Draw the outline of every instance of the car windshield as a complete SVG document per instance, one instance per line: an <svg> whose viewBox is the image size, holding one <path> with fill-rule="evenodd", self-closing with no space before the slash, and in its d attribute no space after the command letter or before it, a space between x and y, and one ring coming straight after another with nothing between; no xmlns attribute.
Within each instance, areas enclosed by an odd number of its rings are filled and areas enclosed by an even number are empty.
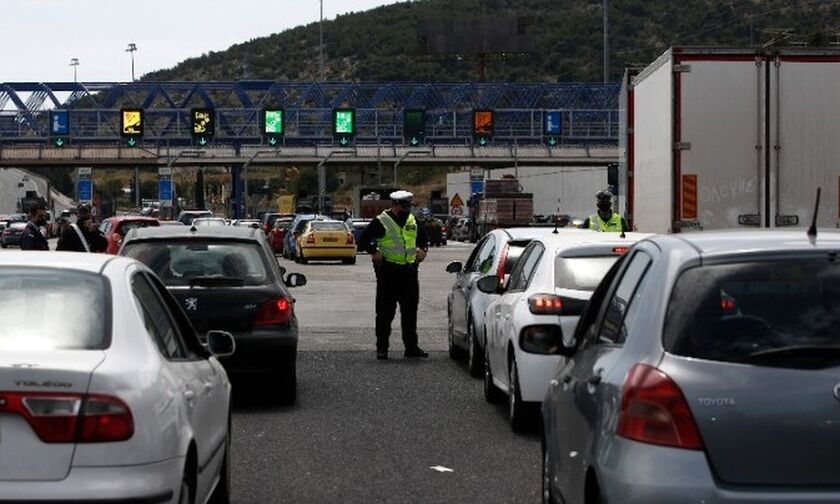
<svg viewBox="0 0 840 504"><path fill-rule="evenodd" d="M260 246L255 242L187 240L189 241L152 241L126 244L123 254L138 260L150 267L167 286L189 286L202 281L216 279L234 279L246 286L267 285L269 276L267 264Z"/></svg>
<svg viewBox="0 0 840 504"><path fill-rule="evenodd" d="M594 291L609 270L619 257L615 255L611 256L565 258L557 256L555 264L555 287L587 291Z"/></svg>
<svg viewBox="0 0 840 504"><path fill-rule="evenodd" d="M105 278L95 274L68 270L7 267L0 267L0 319L2 326L0 333L0 351L77 350L105 349L110 342L106 332L110 304Z"/></svg>
<svg viewBox="0 0 840 504"><path fill-rule="evenodd" d="M225 220L220 218L200 218L194 220L193 223L194 226L222 226L226 225Z"/></svg>
<svg viewBox="0 0 840 504"><path fill-rule="evenodd" d="M840 263L820 258L702 266L685 271L679 278L671 295L664 333L664 346L668 352L682 356L716 361L759 364L774 364L766 356L797 360L805 354L789 355L784 350L795 348L840 348ZM837 359L837 354L823 351L823 357Z"/></svg>
<svg viewBox="0 0 840 504"><path fill-rule="evenodd" d="M317 222L312 222L311 227L312 231L347 231L346 225L341 222L323 222L315 221Z"/></svg>

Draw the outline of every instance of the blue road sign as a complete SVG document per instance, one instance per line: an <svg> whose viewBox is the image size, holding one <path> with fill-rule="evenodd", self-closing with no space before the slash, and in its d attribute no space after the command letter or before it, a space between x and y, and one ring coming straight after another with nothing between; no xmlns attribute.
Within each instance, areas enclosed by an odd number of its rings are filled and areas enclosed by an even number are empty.
<svg viewBox="0 0 840 504"><path fill-rule="evenodd" d="M77 196L78 201L83 202L92 202L93 198L93 180L79 180L77 187Z"/></svg>
<svg viewBox="0 0 840 504"><path fill-rule="evenodd" d="M173 197L173 189L171 180L159 180L159 201L172 201Z"/></svg>
<svg viewBox="0 0 840 504"><path fill-rule="evenodd" d="M62 136L69 135L69 111L50 111L50 130L52 136Z"/></svg>
<svg viewBox="0 0 840 504"><path fill-rule="evenodd" d="M550 136L560 136L562 133L562 112L556 111L552 111L545 114L545 135Z"/></svg>
<svg viewBox="0 0 840 504"><path fill-rule="evenodd" d="M482 180L471 180L470 184L470 188L471 194L482 194L484 190L484 181Z"/></svg>

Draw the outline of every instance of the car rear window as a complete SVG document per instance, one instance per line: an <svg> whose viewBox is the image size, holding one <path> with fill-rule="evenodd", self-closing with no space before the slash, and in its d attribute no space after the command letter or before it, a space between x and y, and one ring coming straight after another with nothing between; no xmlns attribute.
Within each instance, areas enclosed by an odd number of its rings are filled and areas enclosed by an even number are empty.
<svg viewBox="0 0 840 504"><path fill-rule="evenodd" d="M772 365L794 360L829 358L837 362L840 340L840 263L822 258L711 265L693 268L681 274L672 293L667 314L663 341L666 351L676 355L715 361ZM810 351L822 347L833 351Z"/></svg>
<svg viewBox="0 0 840 504"><path fill-rule="evenodd" d="M149 227L155 227L159 226L159 223L152 221L131 221L127 222L123 222L119 227L117 234L124 236L129 232L134 229Z"/></svg>
<svg viewBox="0 0 840 504"><path fill-rule="evenodd" d="M311 226L312 230L317 231L347 231L346 224L339 222L319 222L315 221L317 222L312 222Z"/></svg>
<svg viewBox="0 0 840 504"><path fill-rule="evenodd" d="M107 283L103 277L90 273L56 269L0 267L0 351L81 350L94 350L107 348L111 342L106 330L110 314Z"/></svg>
<svg viewBox="0 0 840 504"><path fill-rule="evenodd" d="M269 281L268 267L261 247L255 243L231 241L210 241L191 240L187 241L154 241L126 244L123 255L139 260L153 270L166 286L189 286L201 281L207 281L231 279L242 280L238 285L249 286L266 285Z"/></svg>
<svg viewBox="0 0 840 504"><path fill-rule="evenodd" d="M510 274L527 246L529 242L509 242L507 252L507 261L506 259L504 274Z"/></svg>
<svg viewBox="0 0 840 504"><path fill-rule="evenodd" d="M586 291L594 291L618 258L615 254L610 256L580 257L557 257L555 265L555 283L556 287Z"/></svg>

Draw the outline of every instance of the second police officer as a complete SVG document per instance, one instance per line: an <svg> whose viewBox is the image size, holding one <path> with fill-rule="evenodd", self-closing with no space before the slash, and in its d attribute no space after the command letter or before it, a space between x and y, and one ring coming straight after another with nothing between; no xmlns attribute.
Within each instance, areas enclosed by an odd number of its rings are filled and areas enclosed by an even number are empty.
<svg viewBox="0 0 840 504"><path fill-rule="evenodd" d="M396 313L397 303L400 307L402 336L405 349L404 356L408 358L429 357L418 345L417 318L419 295L418 264L426 258L428 243L427 235L411 213L413 194L406 191L397 191L390 194L391 208L381 214L368 225L360 238L360 248L371 254L377 280L376 297L376 339L377 359L383 360L388 359L389 341L392 323Z"/></svg>

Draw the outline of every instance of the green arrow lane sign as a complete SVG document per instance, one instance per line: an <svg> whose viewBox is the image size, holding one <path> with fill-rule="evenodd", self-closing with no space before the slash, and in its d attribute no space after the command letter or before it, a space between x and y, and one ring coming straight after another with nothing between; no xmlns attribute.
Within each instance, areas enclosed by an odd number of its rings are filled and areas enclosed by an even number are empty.
<svg viewBox="0 0 840 504"><path fill-rule="evenodd" d="M203 146L207 145L208 142L206 137L200 137L198 141L199 145Z"/></svg>
<svg viewBox="0 0 840 504"><path fill-rule="evenodd" d="M134 138L132 137L127 140L127 145L130 147L135 147L137 144L137 140Z"/></svg>
<svg viewBox="0 0 840 504"><path fill-rule="evenodd" d="M268 142L270 146L274 146L277 145L277 138L275 137L270 137L268 140Z"/></svg>
<svg viewBox="0 0 840 504"><path fill-rule="evenodd" d="M342 137L339 142L342 146L346 146L348 144L348 140L347 137Z"/></svg>
<svg viewBox="0 0 840 504"><path fill-rule="evenodd" d="M62 138L58 138L54 141L54 145L58 148L60 148L64 147L65 143L65 140Z"/></svg>
<svg viewBox="0 0 840 504"><path fill-rule="evenodd" d="M419 144L419 140L415 137L412 137L410 140L410 144L413 146L417 146Z"/></svg>
<svg viewBox="0 0 840 504"><path fill-rule="evenodd" d="M549 146L555 146L557 143L557 139L552 137L553 138L549 138L548 143Z"/></svg>
<svg viewBox="0 0 840 504"><path fill-rule="evenodd" d="M479 143L482 147L483 146L487 145L488 141L486 137L482 137L479 139Z"/></svg>

